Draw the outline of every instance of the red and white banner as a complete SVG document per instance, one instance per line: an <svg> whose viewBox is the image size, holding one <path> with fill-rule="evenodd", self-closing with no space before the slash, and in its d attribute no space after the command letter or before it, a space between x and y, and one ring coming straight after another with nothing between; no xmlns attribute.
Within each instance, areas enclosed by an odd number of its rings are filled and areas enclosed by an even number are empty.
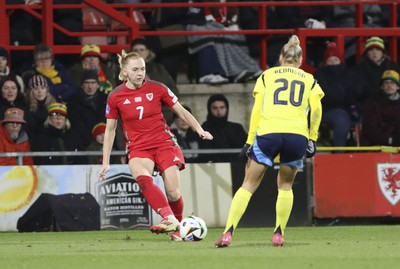
<svg viewBox="0 0 400 269"><path fill-rule="evenodd" d="M320 154L315 156L314 161L314 193L315 199L314 216L318 218L349 217L380 217L391 216L396 217L400 216L400 155L388 153L356 153L354 154Z"/></svg>

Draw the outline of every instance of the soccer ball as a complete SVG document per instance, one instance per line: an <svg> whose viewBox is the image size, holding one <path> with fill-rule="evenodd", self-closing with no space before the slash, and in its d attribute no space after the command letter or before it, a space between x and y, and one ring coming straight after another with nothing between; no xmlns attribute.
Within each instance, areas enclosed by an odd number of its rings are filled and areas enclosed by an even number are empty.
<svg viewBox="0 0 400 269"><path fill-rule="evenodd" d="M192 215L183 219L180 223L179 227L180 237L185 241L199 241L205 238L207 234L207 227L203 219L200 218Z"/></svg>

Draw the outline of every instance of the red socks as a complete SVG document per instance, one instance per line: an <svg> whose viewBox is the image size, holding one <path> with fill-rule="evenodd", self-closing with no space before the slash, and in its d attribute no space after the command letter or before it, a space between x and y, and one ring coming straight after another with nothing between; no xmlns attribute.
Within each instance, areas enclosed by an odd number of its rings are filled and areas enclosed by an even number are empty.
<svg viewBox="0 0 400 269"><path fill-rule="evenodd" d="M164 194L159 187L154 184L152 177L148 176L137 176L136 180L145 198L152 209L163 217L169 216L174 214L170 207L166 198ZM183 208L183 201L182 203L182 210Z"/></svg>
<svg viewBox="0 0 400 269"><path fill-rule="evenodd" d="M184 203L183 202L182 195L177 201L173 202L168 200L169 205L172 211L179 222L181 222L183 214Z"/></svg>

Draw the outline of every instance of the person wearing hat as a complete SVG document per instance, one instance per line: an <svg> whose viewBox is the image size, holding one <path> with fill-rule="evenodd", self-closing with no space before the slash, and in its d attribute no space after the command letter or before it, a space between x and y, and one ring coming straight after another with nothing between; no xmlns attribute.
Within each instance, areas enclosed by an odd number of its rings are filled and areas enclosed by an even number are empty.
<svg viewBox="0 0 400 269"><path fill-rule="evenodd" d="M74 99L74 100L68 103L69 111L69 118L72 124L80 135L84 147L87 147L91 143L92 137L91 131L95 125L100 122L105 122L105 111L107 99L107 95L99 90L99 82L96 70L84 70L82 74L80 90Z"/></svg>
<svg viewBox="0 0 400 269"><path fill-rule="evenodd" d="M13 107L6 110L4 114L4 118L1 122L0 131L0 152L31 152L31 147L28 136L26 132L23 128L26 123L24 119L24 111L21 109ZM18 165L17 161L17 157L0 157L0 165ZM31 156L23 156L23 165L34 165L33 160Z"/></svg>
<svg viewBox="0 0 400 269"><path fill-rule="evenodd" d="M69 73L65 68L63 64L53 59L53 54L52 49L47 45L43 44L39 44L35 46L33 53L34 59L34 63L31 69L26 71L22 75L24 81L28 82L33 75L39 74L46 78L51 94L56 98L57 102L67 102L73 99L78 89L76 85L72 79Z"/></svg>
<svg viewBox="0 0 400 269"><path fill-rule="evenodd" d="M100 47L96 45L92 44L87 44L82 46L80 56L82 61L73 65L69 70L70 73L77 85L80 85L83 73L86 70L91 70L95 71L98 77L99 90L107 94L112 90L115 83L113 76L110 69L102 62L103 58Z"/></svg>
<svg viewBox="0 0 400 269"><path fill-rule="evenodd" d="M324 90L325 96L322 100L323 113L320 127L321 137L319 143L324 143L325 137L327 144L335 146L346 146L349 134L353 123L359 119L355 117L358 113L357 106L357 97L361 92L361 87L356 75L352 69L348 67L344 61L344 57L343 52L339 50L335 42L329 42L324 53L324 65L317 69L314 76L320 85ZM330 134L332 129L333 137L323 134Z"/></svg>
<svg viewBox="0 0 400 269"><path fill-rule="evenodd" d="M399 73L394 70L385 70L382 75L378 94L366 100L364 107L364 115L362 123L361 145L366 146L400 146L400 95L399 91L400 87L400 82Z"/></svg>
<svg viewBox="0 0 400 269"><path fill-rule="evenodd" d="M208 112L206 121L202 123L202 128L213 134L213 140L200 140L199 145L200 149L218 149L241 148L245 144L247 137L247 133L242 125L234 122L228 121L229 109L229 103L227 98L222 94L215 94L210 96L207 102L207 108ZM201 154L198 158L198 162L222 162L237 161L237 154Z"/></svg>
<svg viewBox="0 0 400 269"><path fill-rule="evenodd" d="M92 138L90 143L88 147L86 147L85 151L102 151L106 126L106 122L100 122L95 125L91 131ZM102 157L101 155L97 156L92 155L87 157L88 159L88 164L101 164L102 162ZM118 156L112 156L111 159L111 163L120 163L122 162L118 161Z"/></svg>
<svg viewBox="0 0 400 269"><path fill-rule="evenodd" d="M9 75L15 75L16 78L21 88L21 92L24 93L25 86L22 78L14 72L12 72L9 66L9 61L10 59L8 51L5 48L1 47L0 48L0 81L5 77Z"/></svg>
<svg viewBox="0 0 400 269"><path fill-rule="evenodd" d="M35 75L28 81L28 92L26 97L27 103L29 107L29 112L32 117L32 132L30 136L34 136L37 132L43 128L43 125L47 117L48 111L47 109L50 104L56 102L55 98L51 95L48 84L46 78L41 75Z"/></svg>
<svg viewBox="0 0 400 269"><path fill-rule="evenodd" d="M38 151L60 152L65 151L83 151L84 149L79 134L76 132L68 118L68 109L66 104L57 102L49 105L48 110L48 115L46 120L44 123L44 128L32 139L32 151ZM83 164L87 163L87 158L84 156L50 156L52 155L44 157L34 157L35 164L42 165L51 165L74 164Z"/></svg>
<svg viewBox="0 0 400 269"><path fill-rule="evenodd" d="M395 70L396 72L400 72L400 68L385 52L385 42L381 37L373 36L368 38L365 42L363 55L359 59L357 63L354 68L361 82L362 86L362 93L359 101L363 104L365 100L369 97L376 95L379 91L380 86L380 82L382 75L385 70Z"/></svg>

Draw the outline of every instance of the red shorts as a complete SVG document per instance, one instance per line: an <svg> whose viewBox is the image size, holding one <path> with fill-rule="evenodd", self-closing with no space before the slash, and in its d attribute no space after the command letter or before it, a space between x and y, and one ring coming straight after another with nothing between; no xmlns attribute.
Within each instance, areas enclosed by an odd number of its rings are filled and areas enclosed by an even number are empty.
<svg viewBox="0 0 400 269"><path fill-rule="evenodd" d="M183 170L185 168L185 164L184 157L181 150L179 146L163 146L161 147L147 150L143 151L134 150L128 154L130 160L135 157L140 158L147 158L152 160L156 165L161 175L167 168L168 168L174 165L178 166L179 170Z"/></svg>

